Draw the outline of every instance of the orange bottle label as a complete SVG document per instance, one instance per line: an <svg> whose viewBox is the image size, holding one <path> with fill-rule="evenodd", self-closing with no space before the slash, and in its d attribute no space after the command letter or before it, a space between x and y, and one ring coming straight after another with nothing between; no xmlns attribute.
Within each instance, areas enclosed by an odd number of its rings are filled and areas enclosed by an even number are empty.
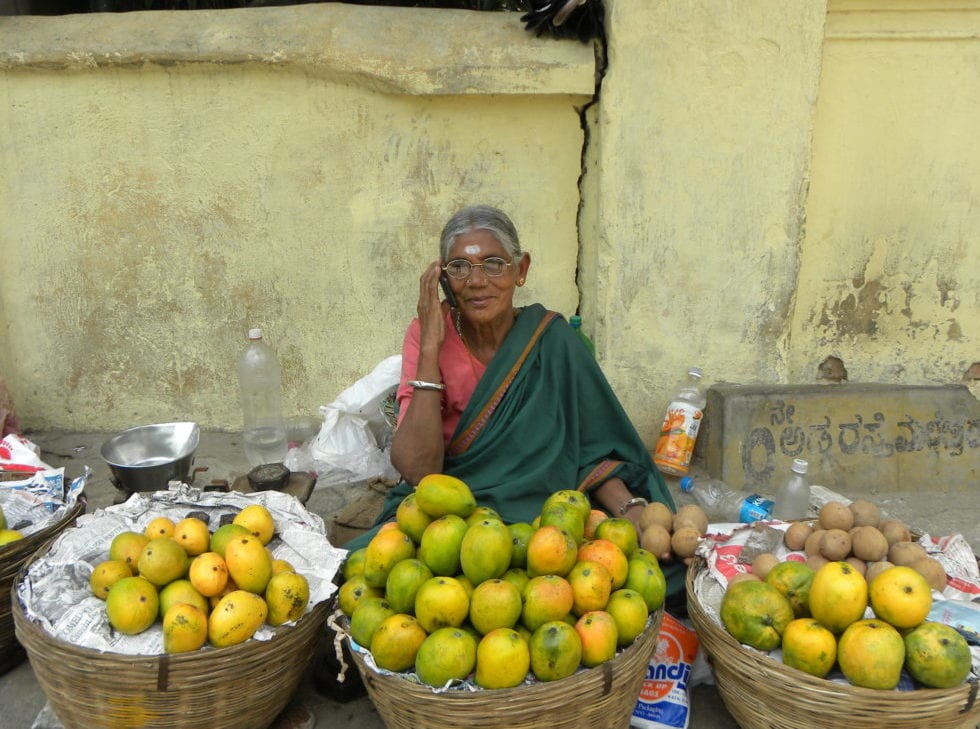
<svg viewBox="0 0 980 729"><path fill-rule="evenodd" d="M683 475L688 472L693 451L703 414L699 408L684 402L673 402L668 408L654 452L654 462L661 470L678 475Z"/></svg>

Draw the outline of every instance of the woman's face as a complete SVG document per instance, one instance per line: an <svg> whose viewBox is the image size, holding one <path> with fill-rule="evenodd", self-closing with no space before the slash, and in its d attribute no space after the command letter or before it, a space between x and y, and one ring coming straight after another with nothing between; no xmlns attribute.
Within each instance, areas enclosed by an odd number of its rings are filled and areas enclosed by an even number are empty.
<svg viewBox="0 0 980 729"><path fill-rule="evenodd" d="M461 314L473 323L488 323L498 318L512 317L514 291L518 281L526 275L528 260L526 255L519 264L515 262L506 267L502 275L497 277L486 276L482 268L473 267L467 279L448 278L458 300ZM456 237L449 250L448 261L462 259L474 264L480 264L488 258L501 258L507 261L512 261L504 247L490 232L483 230L472 230Z"/></svg>

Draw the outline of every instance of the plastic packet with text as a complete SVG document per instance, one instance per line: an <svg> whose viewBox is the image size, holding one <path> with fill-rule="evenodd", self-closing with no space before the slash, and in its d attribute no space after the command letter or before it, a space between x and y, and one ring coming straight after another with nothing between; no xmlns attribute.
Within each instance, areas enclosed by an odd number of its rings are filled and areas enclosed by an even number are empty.
<svg viewBox="0 0 980 729"><path fill-rule="evenodd" d="M630 726L639 729L687 729L690 721L690 680L692 668L699 649L699 640L695 630L686 626L668 613L664 613L663 619L655 653L651 658L631 720Z"/></svg>

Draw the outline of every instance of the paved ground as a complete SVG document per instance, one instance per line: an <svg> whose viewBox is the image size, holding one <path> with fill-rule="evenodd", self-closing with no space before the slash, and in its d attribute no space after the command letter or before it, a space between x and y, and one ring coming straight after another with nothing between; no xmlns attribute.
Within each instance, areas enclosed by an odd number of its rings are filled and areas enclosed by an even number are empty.
<svg viewBox="0 0 980 729"><path fill-rule="evenodd" d="M975 549L980 545L980 524L977 519L980 494L974 489L966 495L939 494L928 492L881 495L858 490L846 495L852 498L868 496L893 515L904 519L920 530L935 534L962 533ZM118 495L109 478L108 470L99 454L99 447L106 436L99 433L34 433L27 436L41 447L43 460L54 466L65 466L69 476L78 475L86 465L94 471L86 489L90 510L111 505ZM367 697L347 703L337 703L317 693L309 672L295 697L290 716L282 718L276 729L295 729L314 726L326 729L383 729L384 724ZM27 661L0 678L0 729L52 729L57 726L41 714L47 702ZM208 469L196 475L195 484L204 485L214 479L226 479L230 482L248 470L237 434L203 433L194 466ZM690 729L713 729L737 726L723 705L714 686L702 685L693 690ZM365 485L357 484L339 488L317 488L306 505L329 523L333 515L347 504L365 493ZM675 481L670 481L674 493L679 494Z"/></svg>

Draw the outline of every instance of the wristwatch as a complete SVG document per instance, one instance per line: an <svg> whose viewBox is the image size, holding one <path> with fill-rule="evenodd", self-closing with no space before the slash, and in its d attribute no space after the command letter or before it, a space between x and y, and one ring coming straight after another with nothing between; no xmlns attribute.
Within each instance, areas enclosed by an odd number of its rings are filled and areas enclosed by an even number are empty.
<svg viewBox="0 0 980 729"><path fill-rule="evenodd" d="M639 505L644 507L648 505L648 501L641 497L633 497L624 503L620 508L619 512L621 516L625 515L626 513L631 507Z"/></svg>

